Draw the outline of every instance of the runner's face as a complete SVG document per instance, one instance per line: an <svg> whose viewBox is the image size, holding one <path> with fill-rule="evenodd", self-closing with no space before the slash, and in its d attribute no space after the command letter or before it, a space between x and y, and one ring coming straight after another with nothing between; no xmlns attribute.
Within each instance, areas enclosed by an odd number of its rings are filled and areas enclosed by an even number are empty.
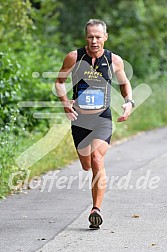
<svg viewBox="0 0 167 252"><path fill-rule="evenodd" d="M87 42L88 50L92 53L102 52L104 47L104 44L108 37L108 34L104 34L104 31L102 25L89 25L87 28L86 40Z"/></svg>

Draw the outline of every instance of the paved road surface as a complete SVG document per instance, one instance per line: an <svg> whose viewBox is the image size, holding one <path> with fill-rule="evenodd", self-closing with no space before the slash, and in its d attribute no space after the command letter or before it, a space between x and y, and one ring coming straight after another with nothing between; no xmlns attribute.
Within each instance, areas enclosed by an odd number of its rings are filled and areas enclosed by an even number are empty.
<svg viewBox="0 0 167 252"><path fill-rule="evenodd" d="M60 251L67 252L87 252L91 251L120 252L145 252L154 251L167 252L167 134L167 128L162 128L156 130L143 133L120 144L112 146L107 153L105 164L109 180L107 184L107 191L103 202L102 209L104 220L100 230L94 231L88 229L88 223L87 218L91 208L90 173L83 172L78 161L77 161L57 173L50 173L47 181L43 179L40 186L36 189L30 190L25 190L22 194L11 196L0 202L0 229L1 235L0 252L15 252L19 251L24 252L56 252Z"/></svg>

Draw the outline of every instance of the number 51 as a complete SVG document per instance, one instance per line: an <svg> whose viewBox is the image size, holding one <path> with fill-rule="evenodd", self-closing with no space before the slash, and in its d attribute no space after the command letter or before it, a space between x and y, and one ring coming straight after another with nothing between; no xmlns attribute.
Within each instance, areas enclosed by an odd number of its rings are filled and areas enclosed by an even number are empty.
<svg viewBox="0 0 167 252"><path fill-rule="evenodd" d="M86 96L86 103L90 103L90 102L94 103L94 96Z"/></svg>

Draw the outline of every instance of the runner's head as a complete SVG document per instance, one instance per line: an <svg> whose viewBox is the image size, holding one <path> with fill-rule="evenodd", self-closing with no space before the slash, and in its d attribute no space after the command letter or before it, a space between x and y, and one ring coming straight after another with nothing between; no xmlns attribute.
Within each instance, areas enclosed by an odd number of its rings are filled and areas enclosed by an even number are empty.
<svg viewBox="0 0 167 252"><path fill-rule="evenodd" d="M92 53L96 53L102 51L104 46L105 41L109 38L108 37L106 25L103 21L96 19L90 19L86 24L85 28L86 34L86 40L88 48L88 50Z"/></svg>
<svg viewBox="0 0 167 252"><path fill-rule="evenodd" d="M104 21L97 19L91 19L86 23L85 28L85 32L87 35L88 26L102 26L104 34L107 34L107 27Z"/></svg>

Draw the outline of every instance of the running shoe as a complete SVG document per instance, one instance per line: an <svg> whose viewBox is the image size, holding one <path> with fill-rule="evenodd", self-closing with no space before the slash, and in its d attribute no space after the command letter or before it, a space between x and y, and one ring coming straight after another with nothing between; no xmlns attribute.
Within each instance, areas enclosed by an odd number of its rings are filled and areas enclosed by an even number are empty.
<svg viewBox="0 0 167 252"><path fill-rule="evenodd" d="M89 228L93 229L97 229L101 228L99 227L102 223L103 221L101 213L97 209L93 209L92 211L91 209L91 212L89 216L89 220L90 224Z"/></svg>

